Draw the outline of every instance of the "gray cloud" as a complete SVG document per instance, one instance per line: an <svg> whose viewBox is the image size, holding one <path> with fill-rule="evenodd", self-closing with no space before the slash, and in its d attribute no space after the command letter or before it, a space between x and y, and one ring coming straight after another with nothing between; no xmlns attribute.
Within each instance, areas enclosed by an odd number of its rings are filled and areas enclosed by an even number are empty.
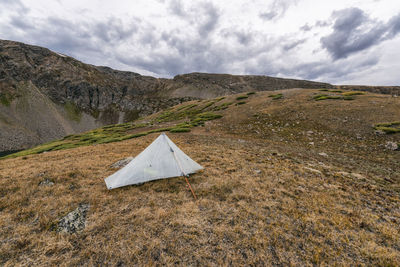
<svg viewBox="0 0 400 267"><path fill-rule="evenodd" d="M268 11L263 12L259 13L259 17L262 19L266 20L270 20L282 18L285 14L289 7L298 3L298 0L274 0L270 6L269 4Z"/></svg>
<svg viewBox="0 0 400 267"><path fill-rule="evenodd" d="M28 8L19 0L0 0L0 14L5 13L12 11L19 13L20 15L25 14L29 12L29 8Z"/></svg>
<svg viewBox="0 0 400 267"><path fill-rule="evenodd" d="M313 28L307 24L304 24L301 28L300 26L300 30L305 31L309 31Z"/></svg>
<svg viewBox="0 0 400 267"><path fill-rule="evenodd" d="M282 46L282 49L286 52L287 52L293 49L306 42L308 40L306 39L299 39L301 40L297 40L288 42Z"/></svg>
<svg viewBox="0 0 400 267"><path fill-rule="evenodd" d="M138 31L138 24L140 24L140 20L134 17L130 23L130 24L126 25L119 19L115 18L111 18L104 22L100 22L96 24L92 27L95 34L96 35L105 42L110 43L121 42L119 41L129 39L132 35Z"/></svg>
<svg viewBox="0 0 400 267"><path fill-rule="evenodd" d="M204 37L204 36L208 36L209 33L213 32L217 25L220 15L217 8L210 3L206 3L202 5L202 15L200 20L199 31L200 35Z"/></svg>
<svg viewBox="0 0 400 267"><path fill-rule="evenodd" d="M181 1L182 0L171 0L169 4L169 9L172 13L173 14L177 16L184 17L188 14L186 12L185 10Z"/></svg>
<svg viewBox="0 0 400 267"><path fill-rule="evenodd" d="M318 20L315 24L316 27L326 27L331 25L331 22L327 21Z"/></svg>
<svg viewBox="0 0 400 267"><path fill-rule="evenodd" d="M208 36L208 34L212 33L216 27L218 23L220 17L220 13L218 9L210 2L204 2L191 7L192 8L185 8L181 0L171 0L169 3L169 10L175 15L187 21L191 25L195 27L197 31L203 38Z"/></svg>
<svg viewBox="0 0 400 267"><path fill-rule="evenodd" d="M332 56L336 60L341 58L345 58L354 53L365 50L386 40L394 37L399 33L400 27L400 15L394 17L387 23L370 18L365 12L358 8L349 8L342 10L333 12L333 16L335 20L333 27L333 32L329 35L321 38L321 44Z"/></svg>
<svg viewBox="0 0 400 267"><path fill-rule="evenodd" d="M396 16L392 17L389 21L387 25L388 27L388 34L387 38L392 38L396 36L400 31L400 14L399 14Z"/></svg>

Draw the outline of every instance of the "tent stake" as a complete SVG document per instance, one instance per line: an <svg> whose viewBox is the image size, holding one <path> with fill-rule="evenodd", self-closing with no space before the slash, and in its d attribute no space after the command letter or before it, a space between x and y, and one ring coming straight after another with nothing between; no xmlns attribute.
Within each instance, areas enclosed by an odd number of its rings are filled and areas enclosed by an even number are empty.
<svg viewBox="0 0 400 267"><path fill-rule="evenodd" d="M197 200L197 197L194 192L187 178L187 175L184 176L187 183L190 189L195 200Z"/></svg>

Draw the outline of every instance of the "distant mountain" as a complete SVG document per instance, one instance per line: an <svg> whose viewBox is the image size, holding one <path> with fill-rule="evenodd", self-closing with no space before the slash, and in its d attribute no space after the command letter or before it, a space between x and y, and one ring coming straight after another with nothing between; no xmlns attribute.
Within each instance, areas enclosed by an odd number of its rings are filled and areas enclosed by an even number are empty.
<svg viewBox="0 0 400 267"><path fill-rule="evenodd" d="M177 104L193 99L203 99L249 91L258 91L294 88L334 88L331 84L299 80L276 78L265 76L239 76L224 74L215 74L195 73L179 75L171 79L162 79L141 75L137 73L116 70L106 67L102 67L85 64L75 59L65 55L53 52L48 49L12 41L0 40L0 152L25 148L70 134L89 130L104 125L133 120L143 115L147 115Z"/></svg>

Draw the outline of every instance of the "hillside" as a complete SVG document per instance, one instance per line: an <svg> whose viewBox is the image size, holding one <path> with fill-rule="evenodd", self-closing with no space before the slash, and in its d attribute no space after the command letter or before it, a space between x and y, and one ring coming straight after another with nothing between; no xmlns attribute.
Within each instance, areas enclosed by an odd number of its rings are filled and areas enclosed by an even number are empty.
<svg viewBox="0 0 400 267"><path fill-rule="evenodd" d="M0 39L0 152L23 149L70 134L82 132L105 125L130 121L140 116L148 115L191 99L204 99L248 91L257 91L293 88L333 88L330 84L299 80L283 79L265 76L237 76L225 74L211 74L195 73L176 76L172 79L160 79L131 72L119 71L106 67L102 67L85 64L68 56L53 52L45 48Z"/></svg>
<svg viewBox="0 0 400 267"><path fill-rule="evenodd" d="M143 265L265 265L355 265L396 266L400 260L400 172L400 151L392 150L400 141L400 98L380 94L333 90L291 89L272 92L244 93L207 100L193 100L129 123L108 126L80 134L67 136L60 140L12 155L0 161L0 241L0 265L116 265L120 266ZM188 178L199 199L194 200L182 177L163 180L107 191L103 179L117 170L109 166L117 161L139 153L157 137L160 131L164 131L189 156L205 167L203 171ZM73 234L59 232L61 218L78 207L85 207L86 228Z"/></svg>

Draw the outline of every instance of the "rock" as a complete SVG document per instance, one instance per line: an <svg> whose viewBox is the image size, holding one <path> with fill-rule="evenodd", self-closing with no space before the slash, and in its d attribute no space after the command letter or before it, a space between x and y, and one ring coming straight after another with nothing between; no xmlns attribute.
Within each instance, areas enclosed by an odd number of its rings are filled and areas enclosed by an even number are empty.
<svg viewBox="0 0 400 267"><path fill-rule="evenodd" d="M314 169L309 167L305 167L303 168L317 174L322 174L322 172L316 169Z"/></svg>
<svg viewBox="0 0 400 267"><path fill-rule="evenodd" d="M389 142L386 142L385 147L387 150L391 150L394 151L399 149L399 145L396 143L391 141L387 141Z"/></svg>
<svg viewBox="0 0 400 267"><path fill-rule="evenodd" d="M385 135L385 132L381 130L376 130L373 132L377 135Z"/></svg>
<svg viewBox="0 0 400 267"><path fill-rule="evenodd" d="M133 157L127 157L127 158L120 160L114 163L109 167L111 168L121 168L125 166L135 158Z"/></svg>
<svg viewBox="0 0 400 267"><path fill-rule="evenodd" d="M322 152L317 154L324 157L328 157L328 155L326 153Z"/></svg>
<svg viewBox="0 0 400 267"><path fill-rule="evenodd" d="M42 172L38 174L37 173L37 177L43 177L46 173L47 172Z"/></svg>
<svg viewBox="0 0 400 267"><path fill-rule="evenodd" d="M261 172L261 170L257 169L256 169L253 171L257 174L260 174Z"/></svg>
<svg viewBox="0 0 400 267"><path fill-rule="evenodd" d="M86 221L87 213L89 209L90 205L88 204L80 204L75 210L69 213L64 217L59 220L57 228L57 232L62 232L71 234L84 229L86 225Z"/></svg>
<svg viewBox="0 0 400 267"><path fill-rule="evenodd" d="M39 186L53 186L54 184L54 182L47 178L45 179L40 182L39 181Z"/></svg>
<svg viewBox="0 0 400 267"><path fill-rule="evenodd" d="M365 176L362 175L357 173L351 173L343 171L338 171L340 172L336 172L335 175L339 175L347 177L351 177L355 178L359 180L364 180L366 179Z"/></svg>
<svg viewBox="0 0 400 267"><path fill-rule="evenodd" d="M310 142L307 144L311 145L314 145L314 142Z"/></svg>
<svg viewBox="0 0 400 267"><path fill-rule="evenodd" d="M307 135L311 135L315 132L311 131L307 131L306 133Z"/></svg>

